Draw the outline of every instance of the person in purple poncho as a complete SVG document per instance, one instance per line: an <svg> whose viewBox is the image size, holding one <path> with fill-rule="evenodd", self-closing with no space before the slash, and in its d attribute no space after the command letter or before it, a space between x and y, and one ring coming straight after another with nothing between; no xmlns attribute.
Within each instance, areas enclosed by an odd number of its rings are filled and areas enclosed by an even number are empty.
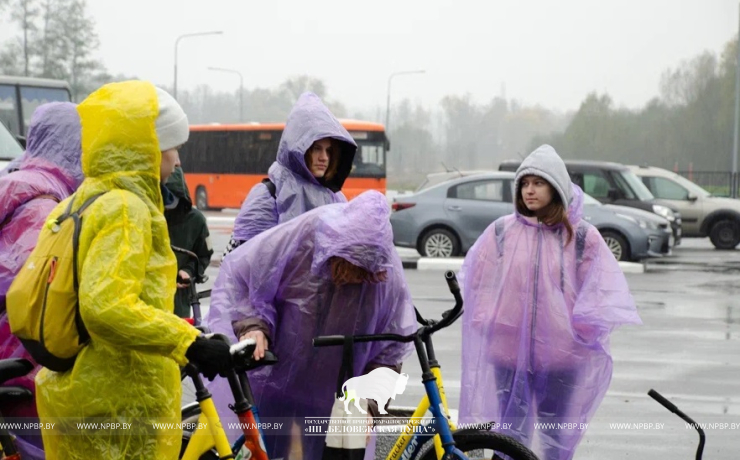
<svg viewBox="0 0 740 460"><path fill-rule="evenodd" d="M34 248L40 231L49 214L58 203L73 193L83 180L81 165L81 126L75 103L55 102L39 106L33 114L27 140L27 150L17 165L19 169L0 178L0 253L0 359L15 358L24 358L34 362L16 337L11 334L6 312L6 294L13 280ZM20 406L3 408L3 417L37 417L35 403L31 401ZM23 438L40 448L41 434L37 436L25 436L18 439L25 458L43 458L43 451L23 442ZM5 385L21 385L35 391L34 378L40 367L36 366L35 370L26 376L9 381Z"/></svg>
<svg viewBox="0 0 740 460"><path fill-rule="evenodd" d="M328 417L331 413L342 354L341 347L312 348L312 338L323 335L350 335L384 333L409 334L415 330L415 319L411 296L404 278L402 265L393 245L387 199L377 191L367 191L349 202L321 206L255 237L238 248L224 260L212 292L210 309L206 321L211 331L225 334L233 340L255 337L261 348L255 352L259 357L267 347L278 356L279 361L275 366L259 368L249 374L262 421L296 422L302 427L304 417ZM355 344L354 375L359 376L379 367L390 367L398 371L403 360L412 350L410 344L379 342ZM236 419L227 407L232 395L225 379L217 379L209 386L225 426ZM271 458L285 458L290 450L290 436L267 434L266 445ZM304 459L321 459L324 437L306 436L303 440ZM240 433L232 431L229 435L234 438Z"/></svg>
<svg viewBox="0 0 740 460"><path fill-rule="evenodd" d="M585 431L580 427L591 419L607 391L612 373L612 361L609 349L609 335L620 324L641 324L625 277L597 229L583 219L583 191L570 180L565 164L551 146L543 145L524 159L516 174L515 213L498 219L486 229L466 256L461 272L466 313L463 317L463 354L460 422L484 422L495 420L501 426L496 430L513 437L534 450L542 460L570 460ZM547 429L534 430L535 422L560 424Z"/></svg>
<svg viewBox="0 0 740 460"><path fill-rule="evenodd" d="M278 148L277 159L269 169L268 174L271 184L260 183L253 187L243 204L235 221L233 235L226 249L224 256L240 245L262 232L321 205L348 201L340 190L351 171L357 146L352 137L315 94L308 92L301 95L289 114ZM274 187L272 192L268 186Z"/></svg>

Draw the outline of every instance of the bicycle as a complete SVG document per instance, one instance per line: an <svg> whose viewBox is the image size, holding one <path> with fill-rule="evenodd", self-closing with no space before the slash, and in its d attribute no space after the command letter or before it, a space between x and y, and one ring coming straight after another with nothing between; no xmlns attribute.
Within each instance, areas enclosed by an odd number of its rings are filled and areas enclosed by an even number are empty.
<svg viewBox="0 0 740 460"><path fill-rule="evenodd" d="M178 274L178 283L188 285L189 295L189 301L192 312L192 321L188 321L195 326L200 326L202 323L202 315L200 305L201 299L210 297L211 289L198 292L196 286L198 284L205 284L208 280L208 276L204 274L200 276L200 261L198 256L191 251L171 245L172 252L183 254L192 259L195 263L195 271L196 275L194 280L184 280Z"/></svg>
<svg viewBox="0 0 740 460"><path fill-rule="evenodd" d="M196 389L196 402L185 406L182 410L183 425L190 425L195 427L192 431L184 430L180 456L180 460L213 460L221 458L265 460L269 460L265 450L259 416L247 375L248 371L267 365L274 365L277 361L277 357L267 349L263 358L256 362L253 357L257 342L252 339L247 339L231 346L233 368L228 373L226 377L235 400L231 407L238 417L243 433L234 444L230 445L209 391L207 390L196 365L189 363L184 368L184 373L191 378ZM211 336L229 343L227 336L216 334Z"/></svg>
<svg viewBox="0 0 740 460"><path fill-rule="evenodd" d="M453 324L463 314L463 302L457 280L453 271L447 271L444 276L456 302L454 308L443 313L441 321L424 319L416 309L417 321L422 325L416 332L406 336L391 334L361 335L352 337L354 343L385 341L392 341L404 343L413 342L422 370L422 379L426 393L419 404L385 460L417 460L452 459L465 460L470 459L463 452L489 450L493 453L485 453L480 458L499 458L500 453L514 460L537 460L537 456L527 447L510 437L489 430L493 422L485 424L486 429L469 429L457 430L450 418L440 365L436 358L431 336L436 332ZM345 344L345 336L326 336L314 338L313 343L314 347L341 346ZM433 421L427 425L421 425L422 418L429 409L432 413Z"/></svg>
<svg viewBox="0 0 740 460"><path fill-rule="evenodd" d="M10 380L26 375L33 370L34 366L28 360L21 358L8 359L0 360L0 385ZM14 436L5 428L6 424L2 413L0 413L0 460L21 460L21 455L16 444ZM33 394L29 389L19 386L0 386L0 404L17 403L33 400Z"/></svg>
<svg viewBox="0 0 740 460"><path fill-rule="evenodd" d="M700 440L697 449L695 460L701 460L705 442L705 434L702 428L690 417L677 408L678 407L669 401L659 393L653 389L648 391L648 395L671 412L677 415L692 426L698 431Z"/></svg>

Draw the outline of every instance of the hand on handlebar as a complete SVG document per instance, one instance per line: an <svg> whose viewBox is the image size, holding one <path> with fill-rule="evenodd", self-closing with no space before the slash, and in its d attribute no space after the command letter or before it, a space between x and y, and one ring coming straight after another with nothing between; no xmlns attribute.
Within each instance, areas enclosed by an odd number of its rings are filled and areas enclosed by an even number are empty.
<svg viewBox="0 0 740 460"><path fill-rule="evenodd" d="M187 283L183 283L177 282L177 287L178 289L182 288L186 288L190 286L191 278L189 274L185 271L183 270L179 270L178 275L178 282L181 278L184 281L188 281Z"/></svg>
<svg viewBox="0 0 740 460"><path fill-rule="evenodd" d="M265 350L269 349L269 344L267 339L265 335L262 331L256 330L247 332L239 337L239 342L248 339L254 339L256 342L256 347L253 356L256 362L265 357Z"/></svg>
<svg viewBox="0 0 740 460"><path fill-rule="evenodd" d="M190 361L197 365L202 374L209 380L213 380L218 375L225 376L227 371L231 368L231 360L230 345L222 340L210 339L199 335L186 351L186 358Z"/></svg>

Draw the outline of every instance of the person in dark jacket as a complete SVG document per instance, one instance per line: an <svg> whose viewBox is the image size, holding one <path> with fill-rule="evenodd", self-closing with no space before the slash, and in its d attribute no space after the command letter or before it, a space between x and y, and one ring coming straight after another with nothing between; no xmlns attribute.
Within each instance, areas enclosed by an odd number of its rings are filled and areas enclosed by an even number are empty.
<svg viewBox="0 0 740 460"><path fill-rule="evenodd" d="M171 245L193 252L198 256L198 265L199 275L203 275L210 262L213 252L205 216L193 206L184 177L182 169L177 167L165 184L169 196L165 196L165 217L167 221ZM178 289L175 296L175 314L180 317L191 317L188 284L178 283ZM179 277L185 280L193 280L196 276L196 261L184 254L176 253Z"/></svg>

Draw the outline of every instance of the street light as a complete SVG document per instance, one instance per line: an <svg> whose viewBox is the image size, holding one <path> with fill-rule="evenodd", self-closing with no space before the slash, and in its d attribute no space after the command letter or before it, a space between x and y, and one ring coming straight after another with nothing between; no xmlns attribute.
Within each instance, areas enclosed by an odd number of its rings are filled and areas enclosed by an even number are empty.
<svg viewBox="0 0 740 460"><path fill-rule="evenodd" d="M239 104L239 123L243 122L243 77L240 71L229 69L212 67L208 67L209 70L214 71L218 71L237 74L240 79Z"/></svg>
<svg viewBox="0 0 740 460"><path fill-rule="evenodd" d="M178 37L177 38L175 44L174 74L173 97L177 100L177 81L178 73L177 69L178 55L178 47L179 41L183 38L191 37L195 36L214 35L218 35L223 34L223 31L211 31L207 32L203 32L184 34Z"/></svg>
<svg viewBox="0 0 740 460"><path fill-rule="evenodd" d="M731 198L737 198L738 186L738 147L740 132L740 35L738 36L736 70L735 105L734 126L733 143L732 160L732 178L731 182L732 186L731 193Z"/></svg>
<svg viewBox="0 0 740 460"><path fill-rule="evenodd" d="M386 132L389 133L390 131L389 124L390 104L391 86L391 82L394 77L400 75L417 74L421 74L425 73L425 70L416 70L412 71L404 71L392 73L388 78L387 99L386 115L385 126Z"/></svg>

